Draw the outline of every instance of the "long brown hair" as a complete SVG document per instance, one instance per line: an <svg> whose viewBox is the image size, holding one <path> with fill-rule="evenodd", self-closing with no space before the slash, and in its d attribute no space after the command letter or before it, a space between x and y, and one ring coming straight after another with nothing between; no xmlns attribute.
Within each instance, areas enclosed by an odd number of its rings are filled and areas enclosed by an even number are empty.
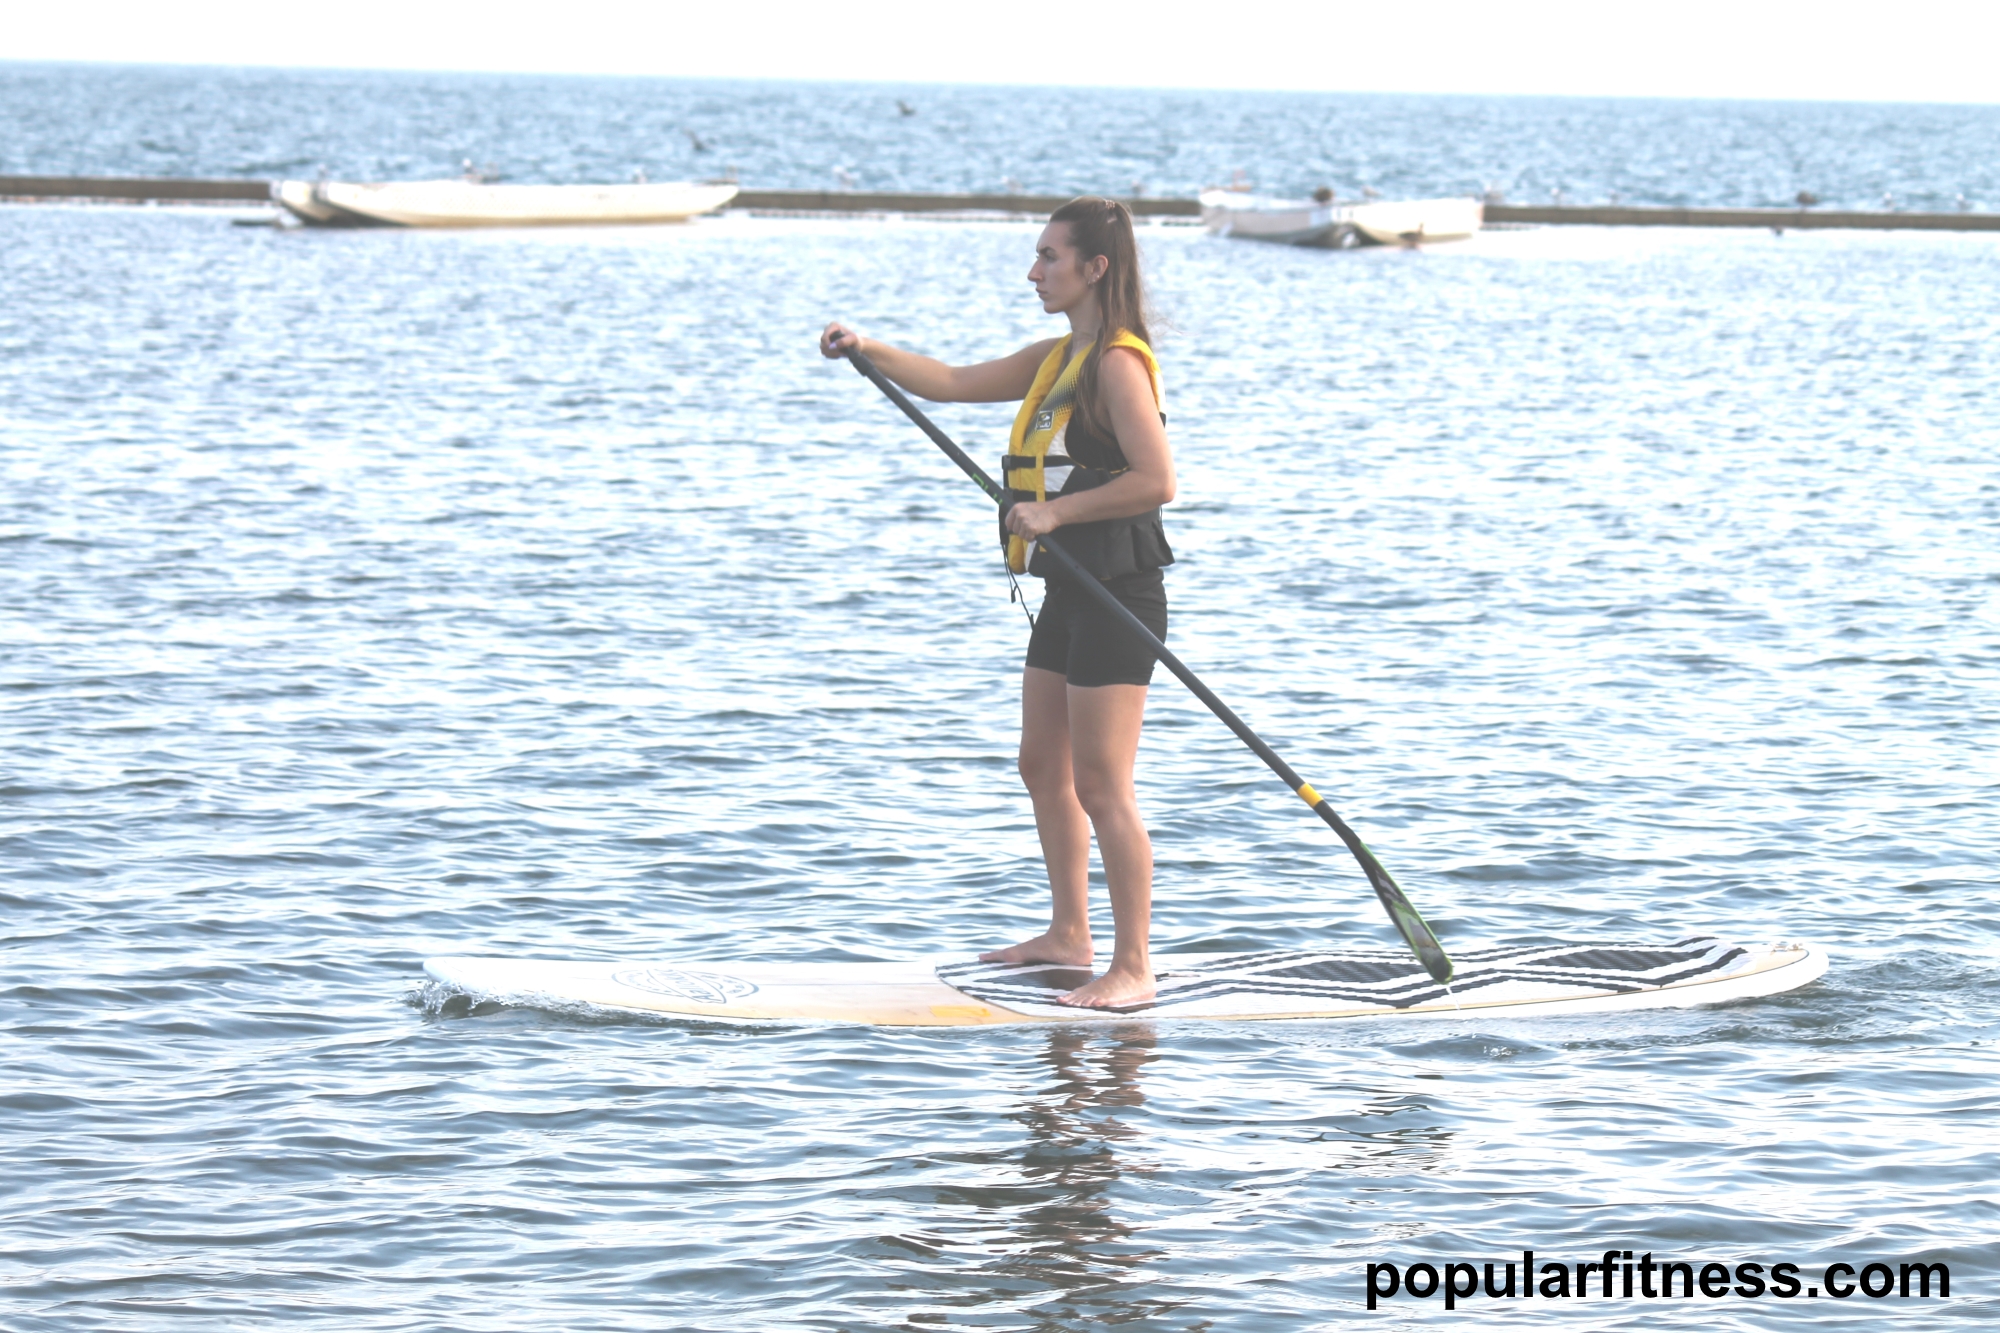
<svg viewBox="0 0 2000 1333"><path fill-rule="evenodd" d="M1101 321L1098 338L1078 371L1075 407L1089 430L1110 440L1116 435L1098 400L1099 365L1108 343L1123 330L1150 344L1146 300L1131 212L1121 201L1085 195L1060 206L1049 220L1067 224L1071 243L1084 264L1101 255L1108 259L1107 271L1094 287Z"/></svg>

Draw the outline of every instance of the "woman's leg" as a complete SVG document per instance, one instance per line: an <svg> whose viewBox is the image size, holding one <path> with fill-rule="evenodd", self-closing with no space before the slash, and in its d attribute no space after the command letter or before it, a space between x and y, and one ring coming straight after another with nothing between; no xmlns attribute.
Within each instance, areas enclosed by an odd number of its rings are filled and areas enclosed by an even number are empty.
<svg viewBox="0 0 2000 1333"><path fill-rule="evenodd" d="M1150 840L1137 805L1133 774L1147 694L1145 685L1117 684L1092 687L1067 686L1067 733L1074 801L1088 817L1105 869L1115 924L1114 959L1105 974L1062 998L1065 1003L1099 1007L1148 1000L1155 993L1148 945L1153 867Z"/></svg>
<svg viewBox="0 0 2000 1333"><path fill-rule="evenodd" d="M1090 826L1084 808L1079 803L1072 776L1070 707L1065 677L1059 672L1029 666L1024 672L1022 724L1019 770L1031 796L1052 896L1051 925L1045 933L1015 946L982 954L981 961L1013 963L1050 962L1089 968L1093 955L1087 896Z"/></svg>

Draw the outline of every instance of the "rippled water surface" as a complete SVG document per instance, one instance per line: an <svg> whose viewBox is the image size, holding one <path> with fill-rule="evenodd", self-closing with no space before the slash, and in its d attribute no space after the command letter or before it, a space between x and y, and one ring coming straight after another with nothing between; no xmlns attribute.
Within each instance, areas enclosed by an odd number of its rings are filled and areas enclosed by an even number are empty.
<svg viewBox="0 0 2000 1333"><path fill-rule="evenodd" d="M1738 206L1788 206L1805 190L1831 207L2000 210L2000 106L990 87L0 63L0 173L210 177L393 179L457 174L465 159L519 181L618 181L643 168L655 180L736 172L752 188L1191 193L1241 172L1267 189L1303 194L1325 184L1350 197L1372 188L1392 198L1502 191L1516 201Z"/></svg>
<svg viewBox="0 0 2000 1333"><path fill-rule="evenodd" d="M1464 1326L1917 1328L1995 1318L1995 654L2000 645L1994 241L1980 237L1519 231L1425 253L1287 252L1148 228L1183 499L1172 509L1174 644L1368 836L1450 944L1716 934L1819 942L1833 969L1804 992L1716 1009L1549 1021L764 1031L426 1006L417 986L427 953L481 951L619 959L875 960L967 950L1033 929L1044 906L1032 824L1010 766L1024 620L1008 603L982 499L859 378L811 349L827 316L958 359L1006 350L1051 330L1025 288L1029 226L717 219L680 229L519 234L281 234L190 211L0 210L0 639L5 645L0 904L0 1325L24 1331L158 1328L1299 1330L1362 1317L1391 1328L1446 1320L1437 1298L1362 1311L1364 1264L1655 1251L1663 1259L1949 1262L1952 1298L1483 1302ZM1192 951L1391 938L1339 845L1175 684L1155 687L1140 775L1159 858L1158 947ZM951 407L937 417L983 456L999 451L1007 410Z"/></svg>

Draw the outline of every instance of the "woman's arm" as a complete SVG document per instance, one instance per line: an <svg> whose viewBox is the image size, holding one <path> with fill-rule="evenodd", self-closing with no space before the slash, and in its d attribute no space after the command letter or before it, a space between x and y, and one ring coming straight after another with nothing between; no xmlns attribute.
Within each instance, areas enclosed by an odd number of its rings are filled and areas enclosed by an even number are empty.
<svg viewBox="0 0 2000 1333"><path fill-rule="evenodd" d="M1029 541L1067 524L1118 518L1143 513L1172 501L1177 490L1171 449L1154 399L1148 370L1138 353L1115 348L1105 355L1099 366L1099 395L1129 469L1100 487L1040 503L1017 503L1008 513L1009 530Z"/></svg>
<svg viewBox="0 0 2000 1333"><path fill-rule="evenodd" d="M890 380L919 397L935 402L991 402L1018 401L1027 395L1039 367L1057 340L1045 339L1006 357L976 365L956 367L875 340L865 339L837 322L828 324L820 339L820 350L831 359L857 349L865 353Z"/></svg>

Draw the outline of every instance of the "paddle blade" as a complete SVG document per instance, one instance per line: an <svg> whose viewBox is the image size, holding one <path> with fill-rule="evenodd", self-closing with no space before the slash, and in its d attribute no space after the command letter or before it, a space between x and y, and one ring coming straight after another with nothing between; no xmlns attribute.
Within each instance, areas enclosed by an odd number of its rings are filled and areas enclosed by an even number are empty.
<svg viewBox="0 0 2000 1333"><path fill-rule="evenodd" d="M1401 936L1432 978L1440 984L1448 983L1454 974L1454 965L1427 924L1388 872L1370 850L1323 798L1314 803L1313 808L1339 836L1363 870L1383 907Z"/></svg>
<svg viewBox="0 0 2000 1333"><path fill-rule="evenodd" d="M1364 847L1358 858L1382 905L1407 944L1432 978L1440 984L1448 983L1454 974L1454 965L1426 923L1386 870Z"/></svg>

